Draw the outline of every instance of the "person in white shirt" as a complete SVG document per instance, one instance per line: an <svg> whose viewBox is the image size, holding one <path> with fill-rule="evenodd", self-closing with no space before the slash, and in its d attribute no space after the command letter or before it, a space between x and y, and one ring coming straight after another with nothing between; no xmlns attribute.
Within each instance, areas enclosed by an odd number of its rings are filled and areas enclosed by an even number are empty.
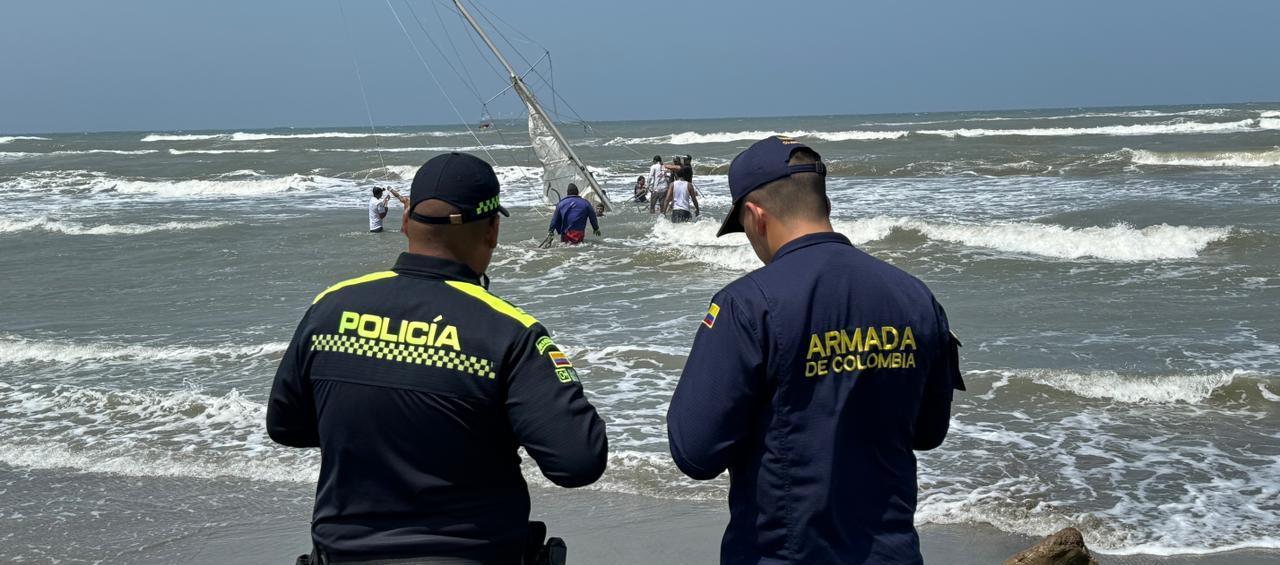
<svg viewBox="0 0 1280 565"><path fill-rule="evenodd" d="M372 188L372 197L369 201L368 205L369 213L369 229L370 233L381 233L383 230L383 222L389 210L388 206L389 198L393 195L403 204L408 200L393 189L384 190L381 186ZM384 192L389 192L389 194L384 194Z"/></svg>
<svg viewBox="0 0 1280 565"><path fill-rule="evenodd" d="M656 206L662 206L662 213L666 212L665 205L668 187L668 173L663 164L661 156L654 156L648 179L648 185L651 192L650 199L650 212L654 214Z"/></svg>
<svg viewBox="0 0 1280 565"><path fill-rule="evenodd" d="M671 222L676 223L693 222L695 216L700 215L700 208L697 198L697 192L692 183L691 179L692 175L690 169L682 169L676 180L672 182L666 198L666 203L664 207L671 210Z"/></svg>

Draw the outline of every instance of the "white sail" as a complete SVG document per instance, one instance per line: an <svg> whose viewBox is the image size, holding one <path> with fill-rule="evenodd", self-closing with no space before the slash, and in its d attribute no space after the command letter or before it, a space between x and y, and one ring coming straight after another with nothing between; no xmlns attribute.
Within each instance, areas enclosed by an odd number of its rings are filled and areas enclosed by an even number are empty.
<svg viewBox="0 0 1280 565"><path fill-rule="evenodd" d="M603 203L610 208L608 199L599 188L593 178L589 178L590 172L579 166L575 159L563 148L551 129L545 117L532 105L528 105L528 122L529 134L533 149L543 168L542 190L545 202L554 204L567 194L567 187L571 182L580 189L581 195L594 203Z"/></svg>

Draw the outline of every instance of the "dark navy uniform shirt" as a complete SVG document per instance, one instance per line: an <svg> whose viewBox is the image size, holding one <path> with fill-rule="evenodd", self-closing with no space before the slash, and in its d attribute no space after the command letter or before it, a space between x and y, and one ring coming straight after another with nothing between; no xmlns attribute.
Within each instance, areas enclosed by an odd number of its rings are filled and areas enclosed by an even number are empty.
<svg viewBox="0 0 1280 565"><path fill-rule="evenodd" d="M293 447L321 447L321 465L312 525L313 542L334 557L356 559L444 555L487 562L517 562L525 539L530 503L516 448L523 446L549 480L570 488L595 482L606 466L605 425L585 397L574 367L535 319L486 291L475 272L460 263L405 252L392 269L336 284L320 295L303 318L276 374L267 411L267 428L273 440Z"/></svg>
<svg viewBox="0 0 1280 565"><path fill-rule="evenodd" d="M940 445L947 431L953 388L964 389L957 366L956 344L943 311L922 281L853 247L840 233L822 233L803 236L781 247L770 264L730 284L715 296L696 337L668 413L670 451L681 470L695 479L710 479L730 470L730 521L722 542L722 563L921 563L913 518L917 497L915 449L930 449Z"/></svg>

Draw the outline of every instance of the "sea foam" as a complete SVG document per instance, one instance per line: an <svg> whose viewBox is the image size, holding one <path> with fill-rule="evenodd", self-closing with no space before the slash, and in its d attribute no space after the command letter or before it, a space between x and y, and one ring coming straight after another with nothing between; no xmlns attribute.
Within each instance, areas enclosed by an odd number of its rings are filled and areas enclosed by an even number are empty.
<svg viewBox="0 0 1280 565"><path fill-rule="evenodd" d="M1194 258L1210 244L1228 237L1233 228L1158 225L1141 228L1121 224L1105 227L1074 228L1050 224L1028 223L963 224L929 221L907 217L877 216L859 220L835 220L834 227L857 244L884 239L896 230L914 231L930 239L1014 254L1068 260L1093 259L1122 262L1131 262ZM701 221L688 224L657 223L649 235L648 244L670 249L690 259L734 270L752 270L761 264L741 234L716 239L717 221Z"/></svg>
<svg viewBox="0 0 1280 565"><path fill-rule="evenodd" d="M237 132L226 134L148 134L139 140L143 142L172 141L196 141L207 140L240 141L285 140L291 139L364 138L373 136L392 138L423 137L447 137L463 135L467 135L467 131L427 131L407 133L389 132L334 132L289 133Z"/></svg>
<svg viewBox="0 0 1280 565"><path fill-rule="evenodd" d="M636 138L614 138L604 144L609 146L624 145L679 145L725 143L738 141L757 140L776 135L795 137L804 137L828 141L873 140L885 140L898 139L909 135L908 131L867 131L857 130L828 132L812 131L790 131L786 132L753 130L753 131L700 133L690 131L659 136Z"/></svg>
<svg viewBox="0 0 1280 565"><path fill-rule="evenodd" d="M1136 164L1169 166L1212 167L1265 167L1280 166L1280 147L1266 150L1176 152L1158 152L1143 150L1129 150L1132 156L1131 161Z"/></svg>
<svg viewBox="0 0 1280 565"><path fill-rule="evenodd" d="M1197 404L1205 401L1217 390L1231 384L1236 378L1251 374L1241 370L1203 374L1184 374L1149 376L1124 375L1114 371L1077 372L1052 370L1036 370L1025 373L1034 382L1086 398L1104 399L1127 404L1161 404L1176 403Z"/></svg>
<svg viewBox="0 0 1280 565"><path fill-rule="evenodd" d="M1183 134L1207 134L1232 133L1276 129L1280 128L1280 119L1273 123L1268 119L1262 118L1225 122L1187 122L1155 124L1120 125L1074 128L976 129L972 128L939 130L918 130L913 134L953 137L1030 136L1057 137L1095 135L1118 136L1145 136Z"/></svg>
<svg viewBox="0 0 1280 565"><path fill-rule="evenodd" d="M45 137L31 136L0 136L0 144L9 143L13 141L24 140L48 140L50 139Z"/></svg>
<svg viewBox="0 0 1280 565"><path fill-rule="evenodd" d="M34 230L41 230L52 233L59 233L69 235L134 235L165 231L181 231L212 228L231 225L231 222L219 221L192 221L188 222L174 221L155 224L102 224L90 226L75 221L54 219L47 216L41 216L28 219L19 218L0 217L0 233L10 233Z"/></svg>
<svg viewBox="0 0 1280 565"><path fill-rule="evenodd" d="M194 150L180 150L171 148L167 151L172 155L205 154L213 155L226 154L244 154L267 153L274 153L278 151L277 149L216 149Z"/></svg>
<svg viewBox="0 0 1280 565"><path fill-rule="evenodd" d="M91 361L130 362L146 362L167 361L180 362L201 359L232 358L237 359L275 355L285 351L287 343L268 343L252 345L208 347L178 345L170 346L133 345L106 342L82 343L60 340L39 340L13 336L0 335L0 364L43 363L56 363L67 364Z"/></svg>

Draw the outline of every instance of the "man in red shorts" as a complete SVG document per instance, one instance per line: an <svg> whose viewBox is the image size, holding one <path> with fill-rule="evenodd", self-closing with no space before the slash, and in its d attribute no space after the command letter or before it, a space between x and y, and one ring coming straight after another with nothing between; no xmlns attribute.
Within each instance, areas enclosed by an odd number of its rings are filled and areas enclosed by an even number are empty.
<svg viewBox="0 0 1280 565"><path fill-rule="evenodd" d="M567 195L559 201L553 214L548 233L558 233L562 242L572 245L580 244L585 238L585 227L589 220L594 233L597 237L601 236L598 224L596 212L592 204L580 196L578 187L572 183L567 186Z"/></svg>

